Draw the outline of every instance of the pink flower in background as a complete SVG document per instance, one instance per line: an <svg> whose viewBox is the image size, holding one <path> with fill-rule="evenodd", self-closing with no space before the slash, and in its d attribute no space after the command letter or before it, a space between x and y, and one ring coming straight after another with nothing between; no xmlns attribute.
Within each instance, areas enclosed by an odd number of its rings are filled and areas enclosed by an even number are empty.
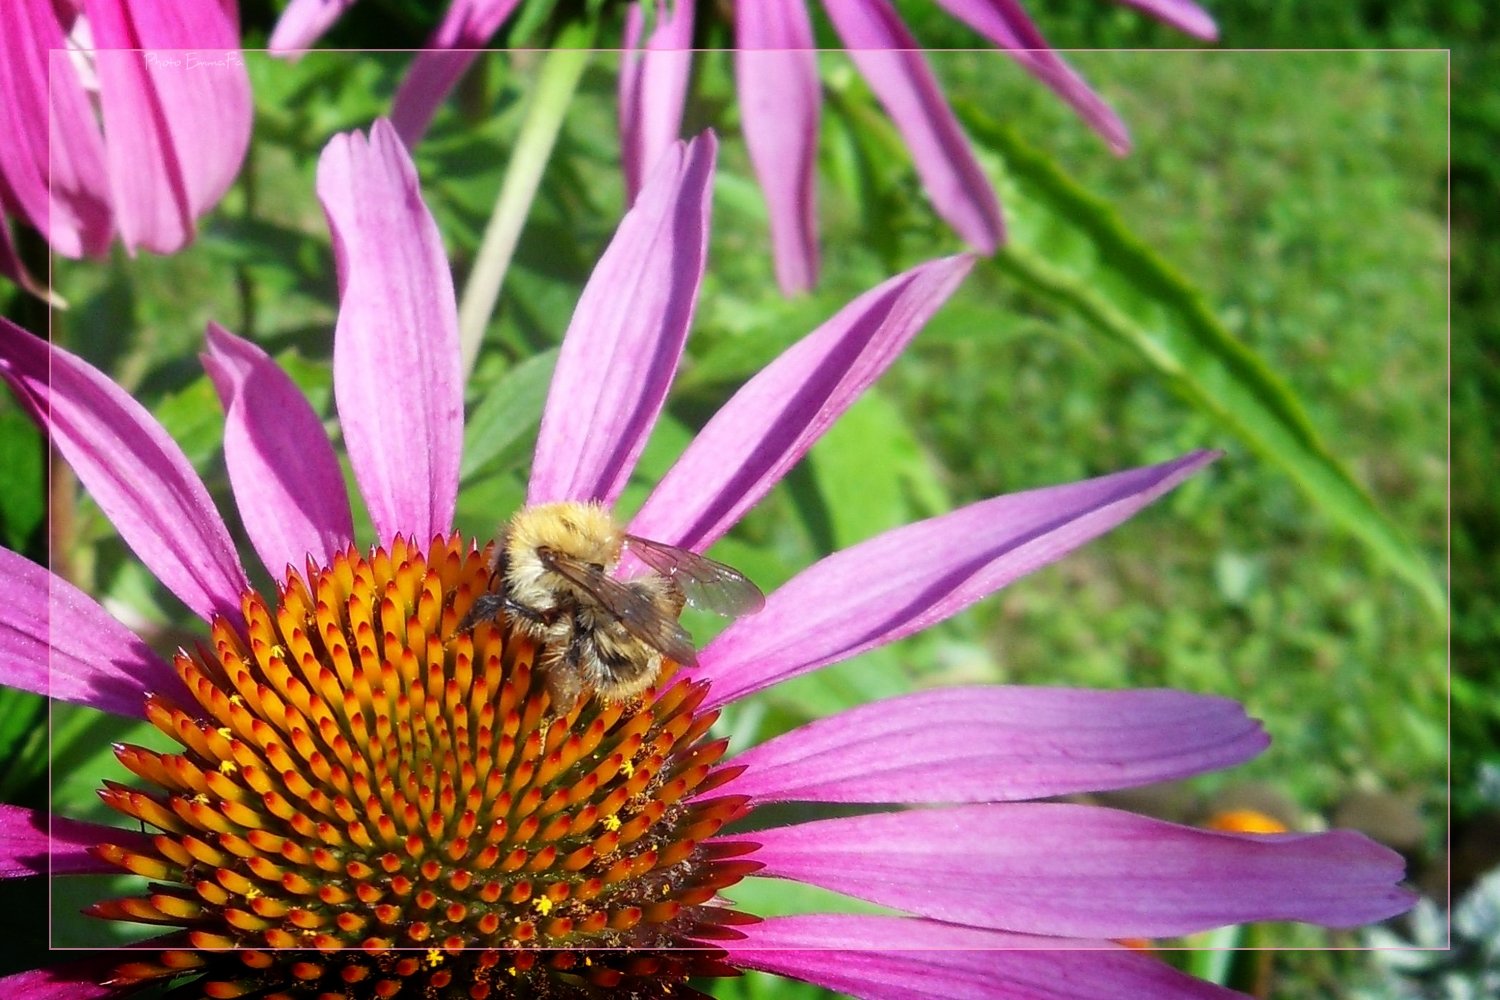
<svg viewBox="0 0 1500 1000"><path fill-rule="evenodd" d="M814 286L819 266L814 169L821 97L809 0L757 0L733 4L738 91L744 132L754 168L767 200L778 284L789 295ZM845 49L903 136L933 208L973 249L992 254L1004 235L999 205L919 46L887 0L818 0ZM678 137L691 64L695 4L690 0L658 0L652 7L653 30L643 39L647 17L638 1L628 11L620 87L622 156L629 194L633 197L657 156ZM1018 0L934 0L941 8L1017 59L1027 71L1066 100L1118 153L1129 149L1128 133L1116 114L1050 47ZM395 95L392 118L407 143L419 141L438 105L516 7L518 0L457 0ZM352 1L293 0L272 38L272 50L295 50L311 44ZM1122 0L1191 35L1210 40L1217 36L1213 20L1191 0Z"/></svg>
<svg viewBox="0 0 1500 1000"><path fill-rule="evenodd" d="M248 144L252 120L251 88L239 51L238 11L233 0L89 0L73 3L50 0L14 0L0 19L0 173L0 208L39 230L55 252L71 258L105 255L116 237L131 251L175 252L193 239L197 219L221 198L237 174ZM37 286L21 269L7 224L0 227L0 271L35 290Z"/></svg>
<svg viewBox="0 0 1500 1000"><path fill-rule="evenodd" d="M816 281L819 259L814 171L821 97L809 0L760 0L735 4L736 74L744 132L752 162L767 200L778 284L788 295L811 288ZM818 0L849 56L900 132L934 209L972 248L993 253L1004 236L999 203L920 48L888 0ZM689 65L679 50L691 47L692 4L679 1L671 11L659 1L655 29L639 53L628 57L621 81L621 125L629 188L679 130ZM1119 153L1129 148L1128 133L1116 114L1049 46L1017 0L934 0L942 8L1019 61L1025 69L1065 99ZM1214 22L1195 4L1181 0L1135 4L1176 27L1205 38L1215 37ZM626 49L641 49L642 4L631 4Z"/></svg>
<svg viewBox="0 0 1500 1000"><path fill-rule="evenodd" d="M155 948L17 974L0 986L53 1000L120 995L175 974L267 992L296 979L310 991L379 980L424 996L535 994L568 983L658 995L696 976L758 968L866 997L1232 997L1110 939L1178 935L1231 923L1279 918L1350 927L1407 909L1400 857L1355 833L1244 835L1194 829L1101 807L1025 801L1183 777L1245 761L1268 745L1262 727L1231 700L1163 690L1105 691L985 686L930 690L860 706L743 749L708 733L722 706L933 625L1119 524L1214 459L1213 453L991 499L895 530L820 560L771 593L762 612L737 621L636 703L586 702L552 718L527 645L502 622L457 628L490 571L475 543L453 534L463 417L456 311L443 249L404 146L388 124L336 138L322 154L317 187L333 234L340 299L334 346L335 399L350 465L376 534L368 557L354 549L350 496L321 420L283 371L254 345L212 326L203 359L225 408L224 459L240 520L278 592L254 595L225 523L182 451L143 407L86 362L0 319L0 372L135 554L213 633L169 667L91 598L18 555L0 550L0 681L155 724L185 748L171 756L122 745L116 755L154 791L110 786L102 796L133 825L107 828L0 806L0 877L130 870L152 880L150 895L98 903L96 915L163 924ZM716 144L710 134L663 152L583 291L560 352L537 441L527 501L617 501L659 416L680 360L705 269ZM630 532L702 552L763 497L895 358L968 273L968 257L921 264L860 296L749 380L702 429L629 522ZM749 874L817 885L892 908L903 915L810 914L757 919L718 894ZM759 808L783 801L927 806L779 825ZM758 830L724 834L723 825L747 814Z"/></svg>

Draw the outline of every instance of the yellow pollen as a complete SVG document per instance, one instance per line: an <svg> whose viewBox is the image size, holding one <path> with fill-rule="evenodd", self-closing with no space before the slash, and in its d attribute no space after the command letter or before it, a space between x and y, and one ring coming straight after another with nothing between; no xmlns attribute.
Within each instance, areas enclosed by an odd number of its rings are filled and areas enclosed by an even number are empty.
<svg viewBox="0 0 1500 1000"><path fill-rule="evenodd" d="M262 897L262 892L259 887L251 885L242 895L245 899L251 900Z"/></svg>
<svg viewBox="0 0 1500 1000"><path fill-rule="evenodd" d="M611 832L619 830L622 824L620 818L615 814L608 814L602 821L606 830Z"/></svg>
<svg viewBox="0 0 1500 1000"><path fill-rule="evenodd" d="M219 772L227 776L232 775L238 770L238 765L233 761L227 759L220 762L218 766Z"/></svg>
<svg viewBox="0 0 1500 1000"><path fill-rule="evenodd" d="M441 964L444 960L444 954L438 949L434 948L428 950L426 957L427 965L434 968Z"/></svg>
<svg viewBox="0 0 1500 1000"><path fill-rule="evenodd" d="M533 901L533 906L540 914L545 916L550 913L554 906L553 900L545 896L538 896Z"/></svg>
<svg viewBox="0 0 1500 1000"><path fill-rule="evenodd" d="M217 734L227 739L232 738L233 732L231 728L227 726L221 726L216 729Z"/></svg>
<svg viewBox="0 0 1500 1000"><path fill-rule="evenodd" d="M621 773L623 773L627 779L633 777L635 772L634 763L630 760L626 760L621 767Z"/></svg>

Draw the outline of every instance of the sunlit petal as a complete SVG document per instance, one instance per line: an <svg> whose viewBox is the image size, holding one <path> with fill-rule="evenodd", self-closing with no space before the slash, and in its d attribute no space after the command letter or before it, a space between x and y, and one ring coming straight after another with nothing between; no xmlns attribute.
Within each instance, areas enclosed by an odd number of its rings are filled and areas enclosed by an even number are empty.
<svg viewBox="0 0 1500 1000"><path fill-rule="evenodd" d="M123 716L142 717L146 692L155 691L177 695L183 688L169 666L151 651L147 644L76 587L16 553L0 548L0 682L6 686L85 705Z"/></svg>
<svg viewBox="0 0 1500 1000"><path fill-rule="evenodd" d="M969 272L972 258L953 257L927 263L890 279L861 296L777 358L742 387L703 428L644 504L629 528L633 534L700 551L708 547L774 486L853 402L883 373Z"/></svg>
<svg viewBox="0 0 1500 1000"><path fill-rule="evenodd" d="M824 0L824 5L854 63L903 136L925 190L939 216L949 223L972 247L991 254L1001 242L1003 227L998 202L991 184L978 163L919 46L886 0Z"/></svg>
<svg viewBox="0 0 1500 1000"><path fill-rule="evenodd" d="M317 188L332 232L339 283L340 305L334 344L335 394L348 454L380 542L388 542L397 535L426 540L452 529L462 440L463 403L456 303L445 253L437 227L423 201L411 157L389 123L378 119L367 136L351 132L333 138L319 161Z"/></svg>
<svg viewBox="0 0 1500 1000"><path fill-rule="evenodd" d="M816 216L815 166L821 98L814 38L804 0L768 0L735 4L736 57L735 72L746 144L756 175L767 201L777 282L785 295L809 290L816 282L819 264Z"/></svg>
<svg viewBox="0 0 1500 1000"><path fill-rule="evenodd" d="M528 503L596 499L611 504L623 488L662 407L678 365L691 322L706 261L711 186L717 145L711 132L686 143L675 145L660 159L635 204L626 215L584 289L565 336L543 414L528 494Z"/></svg>
<svg viewBox="0 0 1500 1000"><path fill-rule="evenodd" d="M742 752L734 762L747 768L730 789L759 801L796 800L827 802L915 803L1011 801L1128 787L1181 778L1241 763L1265 749L1270 739L1234 700L1167 690L1090 691L1082 689L988 686L946 688L881 700L814 721Z"/></svg>
<svg viewBox="0 0 1500 1000"><path fill-rule="evenodd" d="M755 859L767 865L760 874L806 882L934 919L1026 933L1109 938L1174 936L1247 921L1291 919L1342 928L1389 917L1410 907L1414 895L1398 886L1405 869L1400 855L1348 830L1317 834L1237 834L1197 829L1112 809L1057 803L1018 803L917 810L830 819L758 831Z"/></svg>
<svg viewBox="0 0 1500 1000"><path fill-rule="evenodd" d="M49 433L55 446L123 539L155 576L196 614L205 619L217 611L237 620L240 596L249 586L225 525L201 480L179 447L145 408L93 367L68 352L47 344L6 320L0 319L0 371L28 410Z"/></svg>
<svg viewBox="0 0 1500 1000"><path fill-rule="evenodd" d="M1217 453L1197 452L1174 461L1079 482L1005 495L891 531L823 559L771 594L763 611L735 622L701 652L699 674L715 682L708 703L720 704L929 627L1026 574L1052 562L1122 522L1216 457Z"/></svg>
<svg viewBox="0 0 1500 1000"><path fill-rule="evenodd" d="M321 422L293 381L259 347L210 322L203 361L225 409L224 453L227 471L245 529L267 569L277 577L289 566L301 568L309 557L322 566L353 541L353 524L342 472Z"/></svg>

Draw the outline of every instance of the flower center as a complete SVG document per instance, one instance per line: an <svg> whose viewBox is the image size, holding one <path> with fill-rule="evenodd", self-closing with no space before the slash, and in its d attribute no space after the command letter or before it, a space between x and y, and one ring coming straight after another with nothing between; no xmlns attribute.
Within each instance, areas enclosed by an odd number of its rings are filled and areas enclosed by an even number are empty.
<svg viewBox="0 0 1500 1000"><path fill-rule="evenodd" d="M99 845L94 854L152 881L147 894L98 903L93 915L173 927L156 958L120 964L112 981L121 985L192 973L201 996L487 997L681 994L687 976L730 972L712 943L748 920L716 895L761 865L742 859L755 845L704 841L744 810L743 796L706 797L740 770L716 765L728 742L706 737L717 712L697 712L708 684L675 678L669 662L655 687L623 704L588 697L561 715L549 702L533 644L497 620L457 629L488 577L485 555L454 535L423 553L401 539L365 559L352 550L303 576L291 571L273 606L253 592L242 597L243 626L216 618L210 642L176 656L175 667L196 705L148 696L148 720L184 748L176 754L120 745L117 758L152 789L108 783L101 796L112 808L161 832L133 843Z"/></svg>

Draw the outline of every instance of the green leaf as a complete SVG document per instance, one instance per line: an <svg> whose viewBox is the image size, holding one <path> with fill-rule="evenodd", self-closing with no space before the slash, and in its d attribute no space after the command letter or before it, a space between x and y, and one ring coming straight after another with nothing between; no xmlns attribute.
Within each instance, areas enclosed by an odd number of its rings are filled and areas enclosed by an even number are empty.
<svg viewBox="0 0 1500 1000"><path fill-rule="evenodd" d="M1441 613L1447 604L1433 569L1330 451L1285 383L1255 354L1220 324L1197 289L1126 227L1108 203L1082 189L1047 159L971 103L956 107L972 137L1003 157L1007 176L1001 189L1010 233L1008 245L993 259L993 265L1075 312L1099 332L1135 350L1177 393L1224 426L1262 457L1280 466L1312 501L1414 587L1434 611Z"/></svg>
<svg viewBox="0 0 1500 1000"><path fill-rule="evenodd" d="M167 396L155 407L154 415L196 468L202 469L222 448L224 421L223 409L211 382L206 375L195 379L182 389Z"/></svg>
<svg viewBox="0 0 1500 1000"><path fill-rule="evenodd" d="M938 472L911 430L910 422L898 408L878 392L867 392L836 422L808 454L812 474L828 514L834 549L842 549L917 519L951 509L951 502L938 480Z"/></svg>
<svg viewBox="0 0 1500 1000"><path fill-rule="evenodd" d="M478 404L466 422L460 478L466 484L503 458L534 440L559 350L552 348L523 361L501 377Z"/></svg>
<svg viewBox="0 0 1500 1000"><path fill-rule="evenodd" d="M25 550L34 537L39 538L45 522L46 507L45 464L46 447L37 426L15 406L7 400L0 404L0 468L6 471L6 488L0 491L0 539L6 547L14 551Z"/></svg>
<svg viewBox="0 0 1500 1000"><path fill-rule="evenodd" d="M46 701L41 696L7 687L0 687L0 763L0 801L12 802L25 790L45 780L48 765L47 750Z"/></svg>

